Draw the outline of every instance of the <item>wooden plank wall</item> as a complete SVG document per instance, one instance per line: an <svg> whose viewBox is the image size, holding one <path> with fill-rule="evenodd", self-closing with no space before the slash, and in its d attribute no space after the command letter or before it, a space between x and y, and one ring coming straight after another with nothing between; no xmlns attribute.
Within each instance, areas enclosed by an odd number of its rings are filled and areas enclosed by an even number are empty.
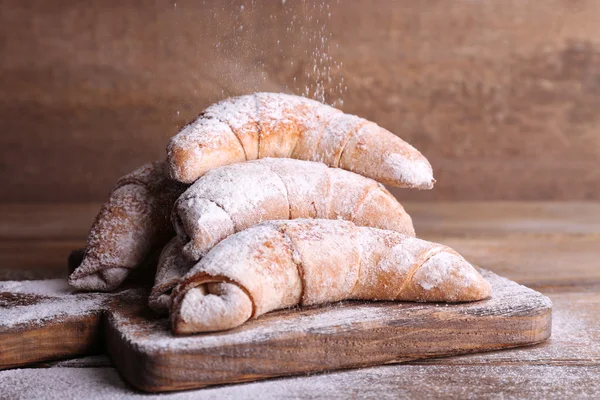
<svg viewBox="0 0 600 400"><path fill-rule="evenodd" d="M326 101L336 102L346 111L362 115L394 131L419 148L432 161L439 184L431 193L396 192L402 199L423 200L563 199L600 199L600 38L600 2L593 0L504 1L330 0L329 4L307 0L269 1L229 1L207 0L62 2L6 0L0 2L0 160L0 202L73 202L102 200L116 178L143 163L163 156L167 139L205 106L225 96L263 90L319 94L318 80L324 78Z"/></svg>

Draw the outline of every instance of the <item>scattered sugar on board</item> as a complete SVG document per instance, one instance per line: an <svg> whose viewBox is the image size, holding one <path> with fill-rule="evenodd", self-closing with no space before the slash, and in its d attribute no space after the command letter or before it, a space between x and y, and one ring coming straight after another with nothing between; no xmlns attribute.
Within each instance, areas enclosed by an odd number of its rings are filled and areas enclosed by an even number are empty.
<svg viewBox="0 0 600 400"><path fill-rule="evenodd" d="M71 299L51 299L45 300L32 306L17 306L0 310L0 328L9 328L23 324L41 324L47 321L51 320L55 321L65 317L88 315L98 311L102 309L103 300L98 298L79 298L76 302Z"/></svg>
<svg viewBox="0 0 600 400"><path fill-rule="evenodd" d="M0 283L0 292L33 296L29 300L32 304L0 308L0 329L13 327L24 324L39 325L48 321L56 321L67 317L89 315L103 310L107 301L117 296L123 296L134 290L117 293L77 293L70 287L64 279L52 279L50 280L22 281L8 281Z"/></svg>
<svg viewBox="0 0 600 400"><path fill-rule="evenodd" d="M355 305L348 307L340 304L336 304L320 308L318 313L300 311L292 318L278 318L272 315L268 324L255 324L251 322L230 332L182 337L174 337L169 330L166 321L159 321L150 329L144 328L144 337L139 337L140 326L133 324L129 324L129 320L117 314L112 315L124 339L142 348L146 351L159 351L197 349L266 341L277 335L288 333L307 331L318 334L334 333L359 321L363 323L380 319L382 310L372 305Z"/></svg>
<svg viewBox="0 0 600 400"><path fill-rule="evenodd" d="M70 287L65 279L50 279L48 280L18 281L4 281L0 282L0 293L5 292L27 294L39 295L51 297L59 297L64 295L73 293L74 289Z"/></svg>

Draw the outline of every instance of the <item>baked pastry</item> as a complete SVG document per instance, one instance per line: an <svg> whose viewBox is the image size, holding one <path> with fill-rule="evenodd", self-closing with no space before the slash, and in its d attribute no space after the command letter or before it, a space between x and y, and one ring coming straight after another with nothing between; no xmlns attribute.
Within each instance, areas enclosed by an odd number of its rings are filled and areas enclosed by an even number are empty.
<svg viewBox="0 0 600 400"><path fill-rule="evenodd" d="M167 313L169 309L171 292L174 287L178 284L180 280L191 268L195 263L188 260L183 256L182 250L185 243L180 236L175 236L164 248L159 257L154 284L148 299L148 304L151 309L158 313Z"/></svg>
<svg viewBox="0 0 600 400"><path fill-rule="evenodd" d="M77 289L85 290L109 291L118 287L134 269L144 264L145 260L152 254L152 250L162 248L175 234L169 219L169 212L177 197L185 190L186 186L167 177L164 162L157 162L143 166L120 179L113 188L108 199L103 205L90 230L81 264L69 276L69 284ZM81 256L74 255L71 259L71 263Z"/></svg>
<svg viewBox="0 0 600 400"><path fill-rule="evenodd" d="M342 219L351 221L358 225L387 229L411 236L416 235L411 219L397 200L378 182L354 173L340 169L328 167L321 163L279 158L266 158L258 160L230 165L211 170L192 185L175 202L172 219L176 232L186 243L183 250L188 259L197 261L217 243L232 234L267 220L307 218Z"/></svg>
<svg viewBox="0 0 600 400"><path fill-rule="evenodd" d="M461 302L481 300L490 296L491 286L465 259L449 247L385 230L357 226L350 222L341 220L299 219L298 220L266 222L230 236L217 245L185 275L172 294L171 315L172 331L177 334L226 330L273 310L300 305L313 305L349 299L409 301Z"/></svg>
<svg viewBox="0 0 600 400"><path fill-rule="evenodd" d="M194 122L185 127L171 139L167 151L170 176L181 182L192 183L209 170L221 166L265 157L288 158L322 162L329 166L345 169L393 186L423 189L432 189L434 182L432 169L426 158L413 147L395 135L374 123L350 114L345 114L330 106L303 97L277 93L257 93L228 99L207 108Z"/></svg>

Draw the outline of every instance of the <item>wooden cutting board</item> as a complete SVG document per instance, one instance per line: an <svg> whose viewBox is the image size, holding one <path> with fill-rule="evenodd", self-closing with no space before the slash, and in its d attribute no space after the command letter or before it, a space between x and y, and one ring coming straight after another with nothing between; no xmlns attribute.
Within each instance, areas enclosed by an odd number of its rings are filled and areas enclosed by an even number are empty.
<svg viewBox="0 0 600 400"><path fill-rule="evenodd" d="M41 303L21 304L10 299L11 292L2 293L8 311L0 311L0 369L55 357L66 357L84 353L100 347L98 336L89 333L104 330L105 345L114 364L126 380L138 389L154 392L199 388L211 385L258 380L273 377L366 366L532 345L547 339L551 334L552 305L549 299L541 294L488 271L481 271L493 286L493 298L480 302L450 305L440 304L406 303L344 302L318 308L289 310L270 313L228 332L176 337L171 335L167 319L155 315L145 306L145 296L142 290L127 290L114 294L95 294L99 299L91 301L89 314L78 310L77 315L69 315L68 306L56 319L42 319L16 324L2 324L4 317L17 307L36 307ZM45 344L43 352L31 351L25 347L33 345L22 337L32 331ZM62 346L64 336L72 339L72 346ZM99 310L103 318L90 318ZM79 294L68 294L65 296L91 296ZM83 329L74 328L74 321Z"/></svg>
<svg viewBox="0 0 600 400"><path fill-rule="evenodd" d="M114 293L75 293L68 285L65 279L30 281L8 281L0 282L0 370L22 366L42 361L53 360L101 352L103 348L103 325L105 312L114 307L115 301L128 299L137 304L143 303L144 291L139 289L127 289Z"/></svg>

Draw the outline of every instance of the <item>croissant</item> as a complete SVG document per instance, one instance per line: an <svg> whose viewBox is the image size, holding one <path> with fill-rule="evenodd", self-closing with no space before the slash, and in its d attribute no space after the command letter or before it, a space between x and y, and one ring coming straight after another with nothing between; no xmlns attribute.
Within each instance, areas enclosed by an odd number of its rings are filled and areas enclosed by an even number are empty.
<svg viewBox="0 0 600 400"><path fill-rule="evenodd" d="M169 212L177 197L184 191L186 186L169 179L166 173L164 162L156 162L143 166L120 179L112 190L108 199L103 205L92 226L87 239L85 251L81 262L70 275L68 283L77 289L107 291L115 289L123 282L133 269L140 267L151 254L153 249L162 247L175 233L170 223ZM77 259L78 255L73 255L70 261L71 265Z"/></svg>
<svg viewBox="0 0 600 400"><path fill-rule="evenodd" d="M194 263L183 257L182 250L185 243L180 236L175 236L164 248L159 257L154 284L148 299L148 304L151 309L158 313L165 313L169 311L171 290L175 287L183 276L193 267Z"/></svg>
<svg viewBox="0 0 600 400"><path fill-rule="evenodd" d="M342 219L352 221L358 225L392 230L411 236L416 235L411 219L397 200L378 182L354 173L340 169L330 168L321 163L288 159L265 158L264 159L225 166L210 171L192 185L175 203L172 218L177 234L188 241L183 250L188 258L196 261L204 255L218 242L230 235L266 220L309 218Z"/></svg>
<svg viewBox="0 0 600 400"><path fill-rule="evenodd" d="M177 334L226 330L273 310L300 305L313 305L349 299L376 300L460 302L481 300L490 296L491 286L464 258L448 247L389 231L366 227L358 227L351 222L340 220L300 219L288 221L269 221L228 237L217 245L187 273L172 293L171 316L172 331Z"/></svg>
<svg viewBox="0 0 600 400"><path fill-rule="evenodd" d="M171 139L167 149L170 177L183 182L192 183L209 170L219 166L266 157L287 158L322 162L329 166L345 169L393 186L423 189L432 189L434 182L431 165L419 151L398 137L374 123L353 115L345 114L336 109L316 101L297 96L275 93L256 93L251 95L230 98L209 107L193 122L185 127Z"/></svg>

